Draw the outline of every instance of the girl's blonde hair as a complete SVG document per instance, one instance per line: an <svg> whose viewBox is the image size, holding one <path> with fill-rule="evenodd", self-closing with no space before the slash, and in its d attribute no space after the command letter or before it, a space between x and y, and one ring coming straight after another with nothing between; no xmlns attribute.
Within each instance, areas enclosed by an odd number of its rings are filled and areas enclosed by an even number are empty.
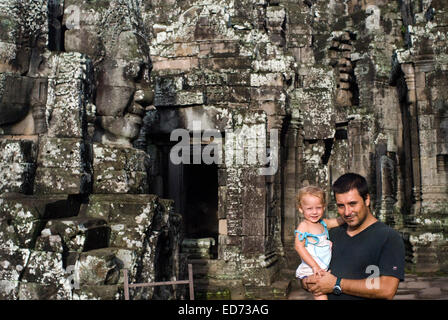
<svg viewBox="0 0 448 320"><path fill-rule="evenodd" d="M296 204L298 209L301 205L301 201L304 195L309 194L317 197L322 200L321 201L324 206L326 205L325 192L320 188L316 186L305 186L307 187L302 187L298 192L296 198Z"/></svg>

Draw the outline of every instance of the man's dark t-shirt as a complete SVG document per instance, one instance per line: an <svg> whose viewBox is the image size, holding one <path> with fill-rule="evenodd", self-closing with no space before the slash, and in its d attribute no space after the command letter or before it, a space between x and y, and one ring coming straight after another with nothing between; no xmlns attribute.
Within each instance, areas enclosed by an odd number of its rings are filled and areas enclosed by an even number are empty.
<svg viewBox="0 0 448 320"><path fill-rule="evenodd" d="M398 232L381 222L377 221L355 236L351 237L347 234L347 224L330 230L330 239L333 243L332 252L332 257L329 269L333 275L347 279L364 279L371 277L368 281L374 286L373 276L393 276L403 281L404 279L404 268L405 252L403 240ZM333 294L328 295L328 299L364 299L342 293L339 297Z"/></svg>

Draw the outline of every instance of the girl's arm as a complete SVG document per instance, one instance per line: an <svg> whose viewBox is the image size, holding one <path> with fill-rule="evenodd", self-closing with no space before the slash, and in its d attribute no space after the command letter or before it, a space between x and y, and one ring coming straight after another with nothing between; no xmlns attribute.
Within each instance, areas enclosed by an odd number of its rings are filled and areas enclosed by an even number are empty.
<svg viewBox="0 0 448 320"><path fill-rule="evenodd" d="M305 240L304 238L301 242L299 239L299 235L295 233L295 249L301 258L303 262L304 262L310 266L313 270L318 270L322 269L320 267L312 257L308 251L305 247ZM303 233L307 230L305 222L304 221L299 224L297 231L299 231Z"/></svg>
<svg viewBox="0 0 448 320"><path fill-rule="evenodd" d="M327 219L323 219L323 220L326 224L328 229L337 227L345 223L341 217L336 217L338 218Z"/></svg>

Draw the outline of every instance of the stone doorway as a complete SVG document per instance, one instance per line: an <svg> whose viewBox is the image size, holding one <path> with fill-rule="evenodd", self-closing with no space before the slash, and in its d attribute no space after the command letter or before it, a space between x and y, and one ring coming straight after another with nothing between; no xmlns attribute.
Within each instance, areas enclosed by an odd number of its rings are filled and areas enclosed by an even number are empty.
<svg viewBox="0 0 448 320"><path fill-rule="evenodd" d="M185 219L185 231L187 237L197 238L212 237L217 241L218 229L217 207L218 194L217 166L213 164L208 165L204 164L189 164L184 166L183 175L185 190L185 205L183 215Z"/></svg>
<svg viewBox="0 0 448 320"><path fill-rule="evenodd" d="M190 163L176 165L171 162L167 156L168 166L166 180L168 182L165 196L175 200L175 211L182 215L183 237L184 238L182 250L189 258L200 259L217 259L218 229L218 167L216 164L194 163L192 158ZM192 146L191 154L192 156L194 151Z"/></svg>
<svg viewBox="0 0 448 320"><path fill-rule="evenodd" d="M218 189L217 166L214 164L184 164L183 169L184 203L182 215L184 220L184 232L185 238L183 247L183 251L187 253L190 258L202 258L213 259L217 258L218 228Z"/></svg>

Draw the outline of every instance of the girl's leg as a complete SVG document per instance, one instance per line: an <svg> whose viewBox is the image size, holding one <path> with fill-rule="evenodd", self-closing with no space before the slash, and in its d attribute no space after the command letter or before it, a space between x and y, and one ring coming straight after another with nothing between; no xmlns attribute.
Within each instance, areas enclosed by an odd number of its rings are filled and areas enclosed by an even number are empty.
<svg viewBox="0 0 448 320"><path fill-rule="evenodd" d="M328 299L327 295L321 295L317 296L314 296L314 300L328 300Z"/></svg>

